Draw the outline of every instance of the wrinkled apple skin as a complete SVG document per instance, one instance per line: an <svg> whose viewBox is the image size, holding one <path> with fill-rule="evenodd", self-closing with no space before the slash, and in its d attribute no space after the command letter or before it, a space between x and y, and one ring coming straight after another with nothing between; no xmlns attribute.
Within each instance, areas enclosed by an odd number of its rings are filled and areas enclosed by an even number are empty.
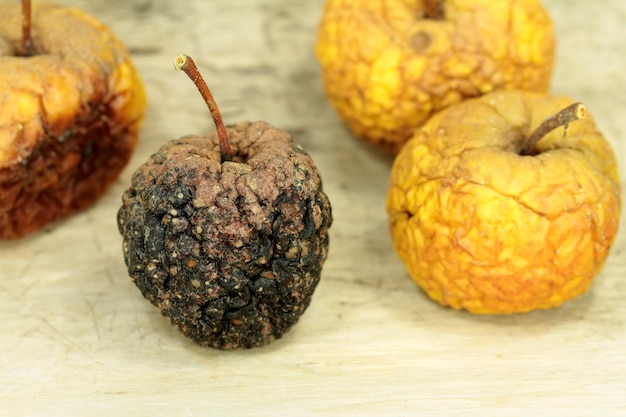
<svg viewBox="0 0 626 417"><path fill-rule="evenodd" d="M15 239L37 230L54 220L64 217L90 205L103 195L127 163L135 148L146 105L144 87L128 53L118 38L104 25L77 9L42 3L34 3L32 9L32 36L33 50L31 56L21 56L21 6L18 2L0 3L0 138L0 239Z"/></svg>
<svg viewBox="0 0 626 417"><path fill-rule="evenodd" d="M499 90L519 89L544 93L548 91L553 68L555 52L555 38L550 16L539 0L445 0L443 19L424 18L423 0L327 0L318 30L316 54L320 64L323 83L328 99L353 134L382 149L396 153L406 141L433 113L462 100Z"/></svg>
<svg viewBox="0 0 626 417"><path fill-rule="evenodd" d="M516 92L491 94L452 106L433 117L407 143L393 163L387 206L392 237L396 251L413 279L433 299L444 305L477 313L513 313L555 307L585 292L602 267L617 233L620 213L620 189L617 165L613 151L590 117L570 123L564 136L564 128L557 128L538 142L535 156L523 156L519 154L522 139L531 133L545 118L572 103L571 99Z"/></svg>

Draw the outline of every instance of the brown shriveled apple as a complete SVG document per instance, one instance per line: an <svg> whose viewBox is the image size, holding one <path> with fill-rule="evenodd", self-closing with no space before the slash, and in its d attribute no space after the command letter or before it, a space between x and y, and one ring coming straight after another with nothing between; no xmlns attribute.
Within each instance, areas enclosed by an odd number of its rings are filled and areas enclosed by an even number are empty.
<svg viewBox="0 0 626 417"><path fill-rule="evenodd" d="M217 130L206 136L189 135L166 143L135 171L131 185L123 195L123 203L118 213L118 226L123 239L124 256L130 277L145 297L185 335L201 345L227 350L263 346L281 337L296 323L310 303L328 253L329 237L328 230L332 222L331 204L323 190L321 176L311 157L288 133L265 122L241 122L225 127L213 97L191 58L181 54L175 61L175 67L191 77L206 101Z"/></svg>

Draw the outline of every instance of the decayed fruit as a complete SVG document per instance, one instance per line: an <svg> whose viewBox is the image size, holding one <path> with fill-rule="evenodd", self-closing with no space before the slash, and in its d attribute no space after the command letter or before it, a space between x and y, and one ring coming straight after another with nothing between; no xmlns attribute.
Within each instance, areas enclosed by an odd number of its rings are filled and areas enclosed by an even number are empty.
<svg viewBox="0 0 626 417"><path fill-rule="evenodd" d="M118 225L124 241L124 254L129 274L144 296L186 336L203 346L225 349L251 348L264 345L280 337L292 327L309 305L328 251L328 230L332 220L330 203L322 188L321 177L311 158L289 134L264 122L242 122L225 127L211 94L191 59L182 54L176 60L176 67L185 71L195 82L208 105L216 126L216 131L205 137L190 135L168 142L134 173L131 187L124 193L123 204L118 213Z"/></svg>
<svg viewBox="0 0 626 417"><path fill-rule="evenodd" d="M493 1L489 0L370 0L327 0L319 28L315 52L322 67L322 78L327 97L353 134L391 152L397 152L414 131L434 113L464 99L503 89L519 89L540 92L548 91L553 66L555 43L551 19L538 0Z"/></svg>
<svg viewBox="0 0 626 417"><path fill-rule="evenodd" d="M5 2L0 4L0 141L0 239L15 239L37 230L51 222L89 206L105 193L127 163L135 147L146 104L144 87L127 51L118 38L104 25L77 9L36 2L32 8L32 35L28 23L23 35L22 26L23 18L19 3ZM29 14L23 20L29 22Z"/></svg>
<svg viewBox="0 0 626 417"><path fill-rule="evenodd" d="M430 297L444 305L477 313L512 313L554 307L585 292L601 268L617 233L620 211L620 187L615 156L609 144L597 129L591 116L572 122L585 111L581 105L569 106L571 99L518 92L499 92L451 106L434 116L410 139L394 160L387 203L391 232L395 248L411 276ZM566 107L565 113L556 113Z"/></svg>

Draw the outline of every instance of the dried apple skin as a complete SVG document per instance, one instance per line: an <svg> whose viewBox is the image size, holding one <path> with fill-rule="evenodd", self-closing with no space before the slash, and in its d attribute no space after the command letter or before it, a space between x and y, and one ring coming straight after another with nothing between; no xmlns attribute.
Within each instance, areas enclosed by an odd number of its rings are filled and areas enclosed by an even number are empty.
<svg viewBox="0 0 626 417"><path fill-rule="evenodd" d="M353 135L380 149L396 154L417 129L435 113L450 105L494 91L519 89L543 93L548 92L554 64L556 42L550 15L539 0L508 1L470 0L448 0L440 2L444 13L441 19L424 18L424 0L326 0L320 22L315 50L321 69L321 76L327 98Z"/></svg>
<svg viewBox="0 0 626 417"><path fill-rule="evenodd" d="M449 107L431 118L406 144L394 161L387 200L390 229L395 250L412 278L430 297L443 305L480 314L509 314L556 307L586 292L604 265L618 231L621 203L621 187L615 155L609 143L598 130L590 112L585 119L569 123L566 135L561 127L544 136L536 145L537 155L519 155L522 142L544 119L573 103L570 98L518 92L502 92L490 94Z"/></svg>
<svg viewBox="0 0 626 417"><path fill-rule="evenodd" d="M136 146L146 107L146 96L142 81L124 45L108 27L78 9L47 3L34 3L32 7L32 56L21 56L21 8L18 2L0 3L0 142L0 239L17 239L40 229L53 221L70 215L95 203L109 188L126 165Z"/></svg>
<svg viewBox="0 0 626 417"><path fill-rule="evenodd" d="M123 203L118 213L118 226L123 239L124 255L129 274L146 299L159 308L177 329L200 345L227 350L263 346L280 337L294 325L309 305L328 252L328 229L332 223L331 204L322 188L321 178L312 160L289 134L263 122L243 122L226 127L235 156L233 162L221 162L217 136L188 136L168 142L134 173L131 186L123 195Z"/></svg>

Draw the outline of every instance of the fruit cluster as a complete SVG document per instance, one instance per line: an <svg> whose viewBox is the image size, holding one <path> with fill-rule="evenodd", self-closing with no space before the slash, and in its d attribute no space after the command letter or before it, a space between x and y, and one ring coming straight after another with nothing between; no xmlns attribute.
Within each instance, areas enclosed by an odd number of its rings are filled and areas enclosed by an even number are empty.
<svg viewBox="0 0 626 417"><path fill-rule="evenodd" d="M585 292L601 269L617 233L621 201L617 164L612 150L581 103L547 94L554 61L554 36L549 15L538 0L487 3L483 0L372 0L327 0L319 30L316 50L327 95L354 135L395 154L387 200L387 210L394 247L412 278L433 299L452 308L478 313L513 313L554 307ZM144 296L185 335L201 345L224 349L251 348L269 343L285 334L307 309L327 258L332 212L317 166L303 148L286 132L263 122L241 122L226 126L213 97L191 57L180 55L174 65L190 77L207 104L216 129L207 136L188 135L166 143L135 171L129 188L124 192L117 219L128 274ZM0 207L0 239L16 239L96 202L118 176L134 150L147 104L143 84L124 46L109 29L77 9L39 3L31 12L30 0L21 4L0 3Z"/></svg>
<svg viewBox="0 0 626 417"><path fill-rule="evenodd" d="M328 230L332 222L331 205L323 190L321 177L311 157L288 133L263 122L242 122L225 127L218 107L191 57L181 55L175 59L175 68L188 74L205 100L216 126L216 132L204 137L190 135L166 143L135 171L118 213L118 227L123 239L123 252L129 275L148 301L154 304L181 332L201 345L228 350L261 346L279 338L294 325L310 303L328 253ZM15 4L0 3L0 101L4 109L0 118L0 238L17 239L95 202L116 179L134 151L146 104L143 84L124 46L107 27L77 9L48 4L36 4L32 11L30 1L24 0L21 8Z"/></svg>
<svg viewBox="0 0 626 417"><path fill-rule="evenodd" d="M481 0L424 0L420 1L378 0L365 3L357 0L328 0L320 25L316 50L327 96L354 135L397 154L392 167L386 207L394 248L413 279L430 297L444 305L477 313L513 313L554 307L585 292L602 267L618 230L621 200L617 165L614 153L583 105L568 98L547 95L554 59L554 35L548 11L536 0L487 3Z"/></svg>

